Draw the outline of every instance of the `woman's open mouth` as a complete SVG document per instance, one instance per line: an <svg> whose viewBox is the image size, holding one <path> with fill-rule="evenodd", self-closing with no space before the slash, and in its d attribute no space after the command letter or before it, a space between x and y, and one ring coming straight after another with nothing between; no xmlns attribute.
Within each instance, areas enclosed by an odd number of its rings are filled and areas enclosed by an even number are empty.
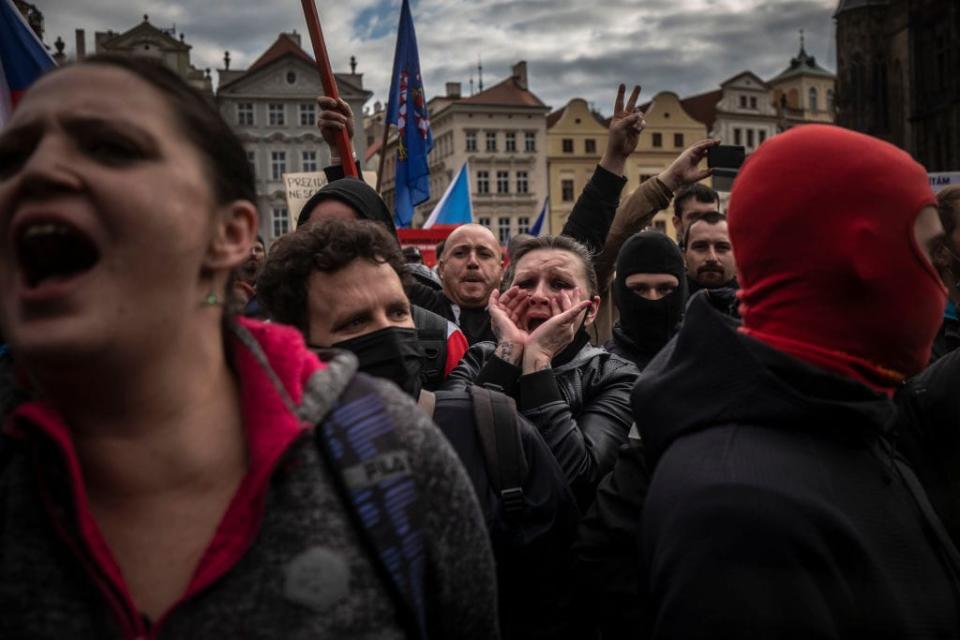
<svg viewBox="0 0 960 640"><path fill-rule="evenodd" d="M35 289L44 284L68 281L79 276L93 268L99 260L100 254L94 242L83 232L69 224L59 221L37 221L24 224L17 230L16 241L16 251L18 266L28 289Z"/></svg>
<svg viewBox="0 0 960 640"><path fill-rule="evenodd" d="M547 316L528 316L526 323L527 326L526 329L528 333L532 332L547 321L550 318Z"/></svg>

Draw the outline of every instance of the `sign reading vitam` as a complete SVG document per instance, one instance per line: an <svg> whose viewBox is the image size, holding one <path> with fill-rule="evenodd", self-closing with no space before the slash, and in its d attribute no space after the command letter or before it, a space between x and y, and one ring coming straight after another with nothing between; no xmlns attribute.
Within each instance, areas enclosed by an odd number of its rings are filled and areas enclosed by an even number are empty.
<svg viewBox="0 0 960 640"><path fill-rule="evenodd" d="M282 174L286 194L287 208L290 224L289 229L293 231L296 227L296 221L301 210L308 200L327 183L326 175L322 172L297 172ZM371 186L376 183L376 173L371 171L362 171L363 180Z"/></svg>
<svg viewBox="0 0 960 640"><path fill-rule="evenodd" d="M928 174L931 187L935 193L948 186L955 185L960 185L960 172L943 172L939 173L932 173Z"/></svg>

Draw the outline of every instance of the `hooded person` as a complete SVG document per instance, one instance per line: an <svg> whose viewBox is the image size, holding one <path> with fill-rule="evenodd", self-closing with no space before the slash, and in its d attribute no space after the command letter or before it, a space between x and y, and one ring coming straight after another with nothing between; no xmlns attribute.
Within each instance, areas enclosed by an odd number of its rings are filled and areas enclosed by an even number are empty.
<svg viewBox="0 0 960 640"><path fill-rule="evenodd" d="M297 221L298 228L307 223L342 212L338 217L344 217L371 220L384 226L392 236L397 237L397 231L391 212L376 190L361 180L353 178L343 178L327 183L305 203L300 212Z"/></svg>
<svg viewBox="0 0 960 640"><path fill-rule="evenodd" d="M837 127L807 124L767 141L744 165L730 195L730 235L738 257L742 328L700 296L691 300L678 336L649 363L631 396L645 450L644 477L632 478L633 503L642 505L638 555L650 638L759 637L864 637L879 638L960 637L960 555L942 526L913 470L892 449L895 409L891 396L900 381L924 368L945 307L945 292L929 257L943 233L925 170L901 150L880 140Z"/></svg>
<svg viewBox="0 0 960 640"><path fill-rule="evenodd" d="M643 231L632 236L623 246L618 256L613 287L613 299L619 312L619 319L613 328L613 337L603 346L609 351L631 361L641 370L676 332L682 319L687 299L687 283L683 258L676 244L664 234L656 231Z"/></svg>
<svg viewBox="0 0 960 640"><path fill-rule="evenodd" d="M398 237L392 214L377 191L361 180L353 178L338 178L326 184L305 203L298 216L297 223L298 229L309 223L330 218L369 220L385 228L393 239ZM418 305L413 308L413 317L416 328L416 336L425 351L424 370L422 377L426 389L437 389L466 352L468 346L466 338L456 325L440 315ZM416 298L415 292L422 289L432 291L439 287L434 278L424 275L421 270L414 268L408 270L413 277L406 282L409 296Z"/></svg>

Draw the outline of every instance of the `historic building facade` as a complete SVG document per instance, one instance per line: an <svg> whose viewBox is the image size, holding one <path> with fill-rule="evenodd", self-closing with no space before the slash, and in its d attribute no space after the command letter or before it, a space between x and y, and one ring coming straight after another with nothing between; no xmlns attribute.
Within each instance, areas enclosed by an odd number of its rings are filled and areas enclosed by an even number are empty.
<svg viewBox="0 0 960 640"><path fill-rule="evenodd" d="M462 95L460 83L447 83L445 96L431 98L428 103L434 146L429 158L431 177L431 199L417 208L412 227L420 227L465 161L469 163L474 221L489 227L504 244L514 234L527 231L539 213L547 195L546 115L550 110L528 87L526 62L518 62L513 68L511 76L493 86L469 96ZM396 163L396 135L387 144L381 192L389 206L393 206Z"/></svg>
<svg viewBox="0 0 960 640"><path fill-rule="evenodd" d="M960 4L954 0L840 0L835 14L838 64L837 121L843 126L884 139L908 151L931 172L957 171L960 167L960 77L956 72L960 65Z"/></svg>
<svg viewBox="0 0 960 640"><path fill-rule="evenodd" d="M836 75L818 65L814 56L809 55L805 50L802 36L800 50L796 57L792 58L788 67L782 72L768 81L772 94L772 102L777 111L780 129L785 130L798 124L813 123L833 123L835 119L835 107Z"/></svg>
<svg viewBox="0 0 960 640"><path fill-rule="evenodd" d="M319 171L330 162L330 151L318 130L316 98L324 93L314 61L302 48L299 33L283 33L248 69L230 69L229 51L225 54L224 68L218 70L219 84L216 99L221 113L243 142L256 177L261 235L269 242L291 230L291 222L298 212L288 212L282 177L283 173ZM362 76L353 70L348 74L335 74L341 96L351 107L355 115L354 147L358 158L363 158L366 147L366 136L363 125L363 107L372 94L363 88Z"/></svg>

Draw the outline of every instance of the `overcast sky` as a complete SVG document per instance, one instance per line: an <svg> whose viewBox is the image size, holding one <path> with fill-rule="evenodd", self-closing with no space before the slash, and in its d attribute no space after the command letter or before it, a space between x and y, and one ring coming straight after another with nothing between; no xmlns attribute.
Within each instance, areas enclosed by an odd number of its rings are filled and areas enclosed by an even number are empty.
<svg viewBox="0 0 960 640"><path fill-rule="evenodd" d="M428 97L442 93L445 81L460 81L467 93L471 76L477 81L477 59L482 58L484 86L489 86L507 76L514 61L527 60L531 89L547 104L557 109L574 97L583 97L609 115L618 82L641 83L645 100L661 90L673 90L683 97L716 88L720 82L747 68L767 80L783 69L799 49L799 29L806 31L806 48L826 69L835 70L834 11L838 0L411 0ZM111 29L122 32L138 24L147 13L152 24L184 31L196 67L222 68L224 50L230 50L233 68L245 68L275 40L279 32L297 29L310 49L298 0L178 0L31 0L44 12L47 43L62 35L69 55L74 51L74 29L86 29L88 52L93 48L93 31ZM381 100L388 89L401 0L316 0L335 71L348 71L350 55L355 55L366 86Z"/></svg>

